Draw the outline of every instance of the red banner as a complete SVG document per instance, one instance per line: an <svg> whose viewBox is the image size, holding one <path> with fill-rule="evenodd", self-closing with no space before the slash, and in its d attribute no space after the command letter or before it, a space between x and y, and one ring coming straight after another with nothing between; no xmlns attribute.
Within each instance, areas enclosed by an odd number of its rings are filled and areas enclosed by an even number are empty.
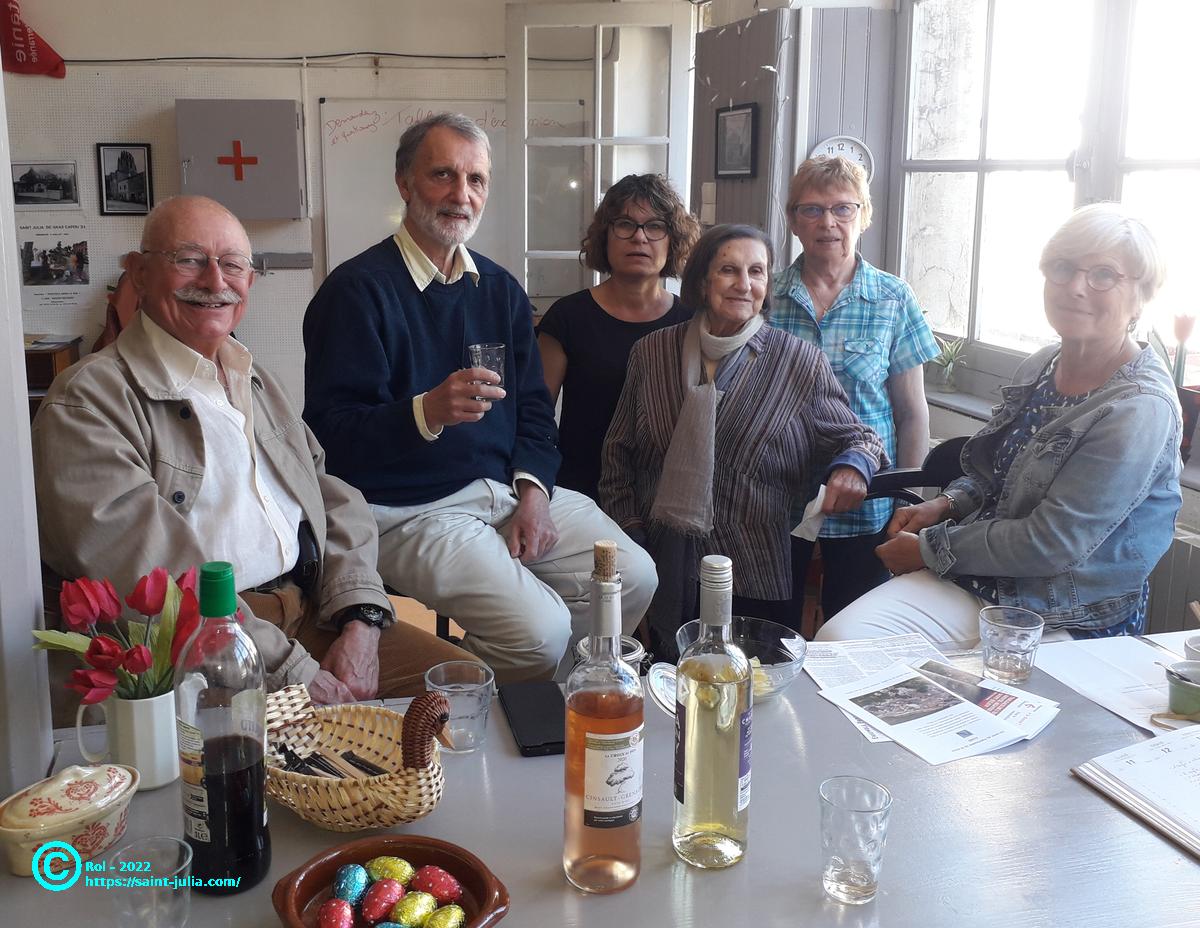
<svg viewBox="0 0 1200 928"><path fill-rule="evenodd" d="M0 57L5 71L35 75L42 74L57 78L64 78L66 73L65 63L60 55L22 20L19 0L5 0L3 29L0 33Z"/></svg>

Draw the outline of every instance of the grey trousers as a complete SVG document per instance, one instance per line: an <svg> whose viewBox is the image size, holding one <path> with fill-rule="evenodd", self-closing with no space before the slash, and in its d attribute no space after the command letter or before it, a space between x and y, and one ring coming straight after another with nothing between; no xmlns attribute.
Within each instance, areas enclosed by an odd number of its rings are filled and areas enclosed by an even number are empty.
<svg viewBox="0 0 1200 928"><path fill-rule="evenodd" d="M550 503L550 514L560 537L543 559L527 565L511 557L501 530L517 509L518 500L510 486L481 478L442 500L410 507L370 506L379 526L379 573L389 586L454 619L467 633L462 646L493 667L498 683L551 678L561 662L569 664L568 647L588 633L592 544L599 539L613 539L618 545L618 568L623 580L622 627L627 635L638 625L658 585L653 560L587 497L574 491L557 487Z"/></svg>

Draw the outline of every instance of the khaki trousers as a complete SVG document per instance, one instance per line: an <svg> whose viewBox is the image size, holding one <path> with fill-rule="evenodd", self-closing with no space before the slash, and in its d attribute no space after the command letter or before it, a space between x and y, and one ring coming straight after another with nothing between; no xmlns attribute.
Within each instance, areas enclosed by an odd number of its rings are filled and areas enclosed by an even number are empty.
<svg viewBox="0 0 1200 928"><path fill-rule="evenodd" d="M425 692L424 673L431 666L449 660L478 660L475 656L446 641L404 622L397 622L382 632L379 639L379 678L378 699L415 696ZM239 594L257 616L278 626L290 637L297 639L319 662L339 635L336 631L319 628L315 609L291 581L268 593L246 592Z"/></svg>

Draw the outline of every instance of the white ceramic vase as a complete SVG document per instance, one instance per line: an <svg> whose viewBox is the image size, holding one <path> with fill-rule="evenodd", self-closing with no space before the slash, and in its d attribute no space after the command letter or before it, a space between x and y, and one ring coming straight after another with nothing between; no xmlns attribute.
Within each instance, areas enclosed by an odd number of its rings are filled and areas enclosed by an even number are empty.
<svg viewBox="0 0 1200 928"><path fill-rule="evenodd" d="M76 727L80 752L90 763L100 763L110 757L113 762L135 767L140 775L138 791L158 788L174 781L179 775L174 693L168 692L155 697L143 699L125 699L112 696L97 705L105 713L107 742L105 753L95 754L85 747L82 736L82 716L86 707L81 704L77 712Z"/></svg>

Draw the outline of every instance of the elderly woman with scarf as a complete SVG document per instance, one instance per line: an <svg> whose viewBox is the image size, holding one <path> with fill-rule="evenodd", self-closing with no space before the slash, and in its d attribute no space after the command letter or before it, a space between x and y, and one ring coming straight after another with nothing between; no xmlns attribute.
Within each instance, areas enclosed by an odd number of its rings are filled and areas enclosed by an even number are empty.
<svg viewBox="0 0 1200 928"><path fill-rule="evenodd" d="M698 310L691 321L646 335L631 352L626 382L605 440L600 488L601 506L654 556L661 582L648 614L653 648L659 657L674 657L674 630L696 615L698 602L697 564L702 555L720 553L734 558L734 613L792 623L788 612L791 593L789 515L793 496L807 498L818 483L825 482L824 513L857 509L884 454L879 438L856 417L821 350L765 324L773 250L764 233L748 225L719 225L704 234L695 247L682 276L682 302Z"/></svg>

